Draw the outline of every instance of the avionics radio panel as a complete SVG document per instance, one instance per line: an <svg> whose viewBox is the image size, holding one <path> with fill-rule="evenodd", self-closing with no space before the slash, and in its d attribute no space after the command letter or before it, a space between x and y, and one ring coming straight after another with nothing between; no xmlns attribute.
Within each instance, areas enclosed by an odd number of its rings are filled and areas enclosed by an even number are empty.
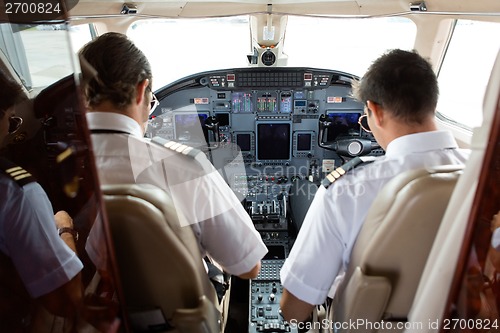
<svg viewBox="0 0 500 333"><path fill-rule="evenodd" d="M288 248L284 246L274 245L268 245L268 253L261 263L261 270L256 278L250 281L249 306L249 333L266 332L271 332L275 333L286 332L296 333L298 329L284 320L279 305L283 291L283 287L280 282L280 271L285 259L288 255Z"/></svg>

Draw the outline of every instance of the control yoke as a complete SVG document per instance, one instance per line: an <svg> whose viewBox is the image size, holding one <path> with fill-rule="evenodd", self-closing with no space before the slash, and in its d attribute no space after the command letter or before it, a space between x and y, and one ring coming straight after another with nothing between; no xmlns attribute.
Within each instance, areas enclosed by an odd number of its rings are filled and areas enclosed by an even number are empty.
<svg viewBox="0 0 500 333"><path fill-rule="evenodd" d="M328 150L334 151L340 155L352 157L358 156L365 155L369 154L373 149L380 148L377 144L368 139L357 137L351 137L333 141L329 142L323 140L327 137L328 129L332 124L332 120L328 117L326 115L322 114L319 118L318 146Z"/></svg>

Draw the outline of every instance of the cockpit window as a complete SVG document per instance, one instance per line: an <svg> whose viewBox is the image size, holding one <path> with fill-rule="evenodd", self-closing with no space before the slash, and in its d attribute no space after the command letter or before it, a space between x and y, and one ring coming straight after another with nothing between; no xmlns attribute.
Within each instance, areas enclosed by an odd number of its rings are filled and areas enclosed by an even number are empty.
<svg viewBox="0 0 500 333"><path fill-rule="evenodd" d="M284 46L284 51L288 56L288 66L303 66L338 70L362 76L372 61L389 49L398 48L408 50L413 49L416 35L416 26L410 19L402 18L324 18L291 16L288 18L287 31Z"/></svg>
<svg viewBox="0 0 500 333"><path fill-rule="evenodd" d="M248 62L246 55L250 53L250 39L249 20L248 16L240 16L236 17L201 19L162 19L142 20L134 23L126 33L146 55L151 64L154 75L154 90L167 84L191 74L209 70L247 66Z"/></svg>
<svg viewBox="0 0 500 333"><path fill-rule="evenodd" d="M143 20L135 22L126 33L146 55L150 61L155 75L154 85L156 89L185 76L202 71L248 66L247 55L251 53L250 25L248 16L204 19L191 19ZM297 66L334 69L358 75L362 75L371 62L388 49L396 48L413 49L416 32L416 26L411 20L403 18L366 18L348 19L299 17L289 16L283 49L288 57L288 66ZM175 64L190 64L181 66Z"/></svg>
<svg viewBox="0 0 500 333"><path fill-rule="evenodd" d="M75 63L71 50L75 50L86 42L91 40L89 25L70 27L64 23L57 23L53 24L32 25L24 24L0 24L0 48L10 64L28 90L39 91L75 71ZM69 28L71 36L71 43L68 33Z"/></svg>
<svg viewBox="0 0 500 333"><path fill-rule="evenodd" d="M500 48L500 23L463 20L458 20L456 24L443 62L439 74L440 97L438 107L438 112L448 118L469 129L481 125L483 117L482 106L485 91L496 56Z"/></svg>

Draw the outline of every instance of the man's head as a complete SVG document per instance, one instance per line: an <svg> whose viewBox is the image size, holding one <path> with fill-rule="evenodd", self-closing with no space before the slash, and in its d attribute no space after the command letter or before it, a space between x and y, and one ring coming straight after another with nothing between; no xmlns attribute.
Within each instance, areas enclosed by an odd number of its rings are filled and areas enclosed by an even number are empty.
<svg viewBox="0 0 500 333"><path fill-rule="evenodd" d="M369 123L379 143L384 146L377 136L381 136L379 125L381 120L390 120L395 124L394 128L400 129L400 133L392 135L390 140L402 135L434 129L434 116L439 94L437 79L430 63L417 53L396 49L386 53L373 62L361 80L353 90L354 97L366 105ZM372 117L372 111L377 112L376 117ZM377 113L380 109L384 114Z"/></svg>
<svg viewBox="0 0 500 333"><path fill-rule="evenodd" d="M0 87L3 87L0 90L0 143L4 140L7 135L17 129L22 121L20 117L15 117L15 113L14 106L26 98L25 97L21 86L4 72L0 69Z"/></svg>
<svg viewBox="0 0 500 333"><path fill-rule="evenodd" d="M89 109L96 111L107 111L102 109L104 104L110 105L117 111L126 112L132 106L144 107L141 122L146 122L149 114L149 107L152 96L151 95L152 73L150 65L145 55L125 35L117 33L107 33L98 37L84 46L78 53L97 71L96 77L90 80L84 89Z"/></svg>

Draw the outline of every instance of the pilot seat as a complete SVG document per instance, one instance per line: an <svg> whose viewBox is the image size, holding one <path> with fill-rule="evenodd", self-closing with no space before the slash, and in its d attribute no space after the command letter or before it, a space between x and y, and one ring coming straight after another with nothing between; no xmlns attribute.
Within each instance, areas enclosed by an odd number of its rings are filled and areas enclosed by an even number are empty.
<svg viewBox="0 0 500 333"><path fill-rule="evenodd" d="M131 185L106 185L102 187L104 200L114 247L121 285L128 318L133 330L139 332L154 332L213 333L223 331L221 312L218 308L217 296L203 265L198 244L190 226L181 227L178 216L170 196L164 191L151 185L139 184Z"/></svg>
<svg viewBox="0 0 500 333"><path fill-rule="evenodd" d="M431 170L427 169L410 170L397 176L389 182L377 196L369 211L365 222L354 245L345 277L328 310L328 316L332 323L343 323L351 321L363 320L367 325L353 330L347 325L337 332L378 332L376 323L390 322L393 328L397 326L396 322L406 322L422 272L450 198L463 166L442 166Z"/></svg>

